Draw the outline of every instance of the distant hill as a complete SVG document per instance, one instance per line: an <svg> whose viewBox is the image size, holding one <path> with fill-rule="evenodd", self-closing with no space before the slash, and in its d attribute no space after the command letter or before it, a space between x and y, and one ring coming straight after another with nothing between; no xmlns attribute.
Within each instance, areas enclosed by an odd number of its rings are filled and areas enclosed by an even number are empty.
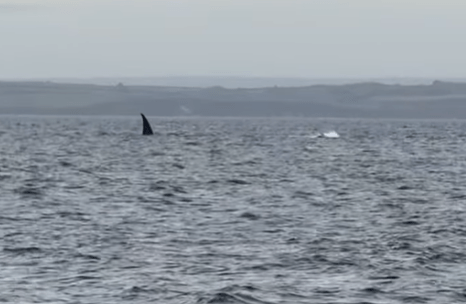
<svg viewBox="0 0 466 304"><path fill-rule="evenodd" d="M34 79L28 80L32 82L43 82L48 81L58 83L83 84L108 85L112 86L121 83L128 85L190 87L206 88L216 86L221 86L225 88L255 88L279 86L280 87L298 87L323 84L326 85L338 85L359 83L374 82L385 84L416 85L427 85L436 79L428 78L402 78L398 77L386 78L321 78L277 77L246 77L224 76L168 76L166 77L107 77L85 78L64 78ZM443 81L458 82L466 82L466 79L448 79Z"/></svg>
<svg viewBox="0 0 466 304"><path fill-rule="evenodd" d="M428 84L404 85L373 82L342 84L321 84L301 86L273 86L253 88L239 88L233 89L220 86L205 87L128 85L121 83L115 85L73 84L50 82L5 82L0 82L0 113L6 114L121 115L133 115L143 112L147 115L158 116L274 116L384 118L466 118L466 83L435 81Z"/></svg>

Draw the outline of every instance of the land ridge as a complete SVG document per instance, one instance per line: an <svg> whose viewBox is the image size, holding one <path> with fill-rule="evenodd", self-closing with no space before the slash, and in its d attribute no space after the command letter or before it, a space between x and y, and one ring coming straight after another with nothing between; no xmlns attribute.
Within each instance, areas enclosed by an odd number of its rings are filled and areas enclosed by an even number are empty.
<svg viewBox="0 0 466 304"><path fill-rule="evenodd" d="M84 115L133 115L142 112L151 116L212 116L216 117L229 116L248 117L255 116L264 117L287 116L314 117L383 118L453 118L462 119L466 118L466 83L441 81L434 81L430 84L411 85L389 84L374 82L365 82L346 84L318 84L290 87L275 86L252 88L225 88L221 86L199 87L140 85L126 85L122 83L115 85L78 84L43 81L0 81L0 114Z"/></svg>

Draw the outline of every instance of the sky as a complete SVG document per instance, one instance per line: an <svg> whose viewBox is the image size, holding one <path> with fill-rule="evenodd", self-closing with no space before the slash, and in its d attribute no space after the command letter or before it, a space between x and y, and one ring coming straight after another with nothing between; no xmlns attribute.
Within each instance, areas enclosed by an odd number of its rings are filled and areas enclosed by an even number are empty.
<svg viewBox="0 0 466 304"><path fill-rule="evenodd" d="M80 78L99 77L202 76L289 77L321 78L413 77L454 78L466 77L466 17L466 1L460 0L149 0L0 0L0 78L7 79L74 77Z"/></svg>

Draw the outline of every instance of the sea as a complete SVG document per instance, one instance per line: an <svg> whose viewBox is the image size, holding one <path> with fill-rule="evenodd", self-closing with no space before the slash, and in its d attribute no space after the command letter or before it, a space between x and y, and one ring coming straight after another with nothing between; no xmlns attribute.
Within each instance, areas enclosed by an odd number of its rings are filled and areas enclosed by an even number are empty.
<svg viewBox="0 0 466 304"><path fill-rule="evenodd" d="M0 303L90 303L241 304L314 303L362 304L391 303L466 303L466 122L459 120L388 120L273 118L172 118L148 117L155 134L143 137L140 115L116 117L50 116L0 116Z"/></svg>

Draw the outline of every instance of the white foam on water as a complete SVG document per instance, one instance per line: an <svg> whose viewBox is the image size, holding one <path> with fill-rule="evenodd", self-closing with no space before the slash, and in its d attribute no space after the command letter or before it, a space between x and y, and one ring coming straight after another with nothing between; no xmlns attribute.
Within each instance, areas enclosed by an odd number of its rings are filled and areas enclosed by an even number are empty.
<svg viewBox="0 0 466 304"><path fill-rule="evenodd" d="M324 137L329 138L339 138L340 136L337 132L332 130L332 131L322 133Z"/></svg>

